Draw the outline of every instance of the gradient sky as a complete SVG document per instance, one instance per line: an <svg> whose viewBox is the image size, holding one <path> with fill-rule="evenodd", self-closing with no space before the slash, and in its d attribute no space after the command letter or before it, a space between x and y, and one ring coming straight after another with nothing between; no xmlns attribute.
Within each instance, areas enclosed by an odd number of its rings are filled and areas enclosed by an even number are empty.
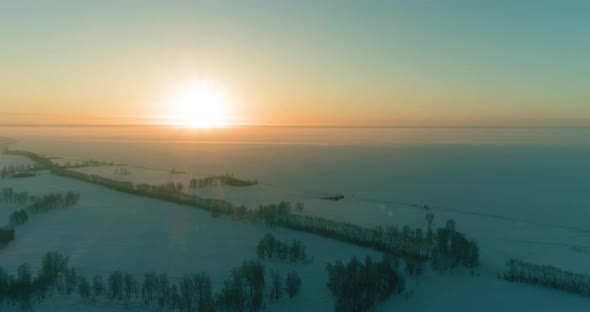
<svg viewBox="0 0 590 312"><path fill-rule="evenodd" d="M499 0L431 1L323 1L319 0L267 1L113 1L2 0L0 4L0 124L23 123L97 123L158 122L157 117L172 113L161 101L173 88L193 79L207 78L217 82L229 90L236 103L232 111L233 122L241 123L339 125L450 125L473 126L508 125L590 125L590 1Z"/></svg>

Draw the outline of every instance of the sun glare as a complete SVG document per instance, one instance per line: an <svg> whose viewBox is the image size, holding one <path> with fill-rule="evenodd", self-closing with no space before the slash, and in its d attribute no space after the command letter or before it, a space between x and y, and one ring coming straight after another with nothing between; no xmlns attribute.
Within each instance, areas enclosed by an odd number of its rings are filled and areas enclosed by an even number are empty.
<svg viewBox="0 0 590 312"><path fill-rule="evenodd" d="M204 81L197 81L177 90L174 95L170 105L173 108L176 115L174 118L176 124L188 127L199 128L211 128L224 126L228 124L227 115L227 111L229 107L229 101L226 92L220 86Z"/></svg>

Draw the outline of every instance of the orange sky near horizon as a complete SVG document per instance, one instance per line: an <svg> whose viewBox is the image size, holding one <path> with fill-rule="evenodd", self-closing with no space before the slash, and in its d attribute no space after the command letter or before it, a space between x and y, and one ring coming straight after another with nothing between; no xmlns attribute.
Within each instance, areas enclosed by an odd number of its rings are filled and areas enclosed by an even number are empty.
<svg viewBox="0 0 590 312"><path fill-rule="evenodd" d="M186 111L178 110L178 103L168 101L172 92L190 81L203 79L213 81L227 91L232 102L224 117L229 124L396 126L590 126L590 94L587 87L590 46L584 29L590 29L585 13L590 8L587 2L576 2L565 8L549 3L503 1L477 4L461 0L452 6L436 2L422 3L407 1L365 3L358 1L276 1L257 5L240 1L215 2L153 1L70 1L40 2L23 0L0 2L0 124L165 124Z"/></svg>

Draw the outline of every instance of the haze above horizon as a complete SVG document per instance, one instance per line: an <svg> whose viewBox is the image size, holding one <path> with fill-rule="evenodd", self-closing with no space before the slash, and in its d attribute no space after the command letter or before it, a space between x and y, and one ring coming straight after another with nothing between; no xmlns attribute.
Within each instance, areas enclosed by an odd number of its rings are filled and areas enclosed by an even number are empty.
<svg viewBox="0 0 590 312"><path fill-rule="evenodd" d="M89 1L3 1L0 8L0 125L94 125L169 124L200 128L230 125L340 126L517 127L569 127L590 126L590 92L587 87L590 76L589 2L585 1L408 1L198 1Z"/></svg>

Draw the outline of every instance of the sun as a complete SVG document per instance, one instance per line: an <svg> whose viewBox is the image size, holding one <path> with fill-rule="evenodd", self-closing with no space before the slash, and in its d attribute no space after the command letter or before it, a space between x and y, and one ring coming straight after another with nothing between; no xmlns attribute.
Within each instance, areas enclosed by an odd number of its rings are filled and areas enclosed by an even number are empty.
<svg viewBox="0 0 590 312"><path fill-rule="evenodd" d="M218 85L205 81L195 81L177 89L172 98L169 104L175 112L174 122L178 125L195 128L213 128L228 125L227 112L229 108L229 100L226 91Z"/></svg>

